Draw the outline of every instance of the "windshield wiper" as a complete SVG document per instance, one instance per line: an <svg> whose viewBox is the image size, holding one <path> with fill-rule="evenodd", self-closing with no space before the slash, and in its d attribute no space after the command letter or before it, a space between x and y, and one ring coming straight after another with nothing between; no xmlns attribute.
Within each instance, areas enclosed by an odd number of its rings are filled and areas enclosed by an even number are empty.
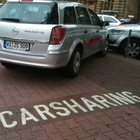
<svg viewBox="0 0 140 140"><path fill-rule="evenodd" d="M1 18L1 20L12 21L16 22L20 22L20 20L16 18Z"/></svg>

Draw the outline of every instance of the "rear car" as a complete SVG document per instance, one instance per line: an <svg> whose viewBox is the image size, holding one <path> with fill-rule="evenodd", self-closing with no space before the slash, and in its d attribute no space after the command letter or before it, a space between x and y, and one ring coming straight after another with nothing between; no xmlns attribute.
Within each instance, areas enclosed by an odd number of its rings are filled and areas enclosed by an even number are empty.
<svg viewBox="0 0 140 140"><path fill-rule="evenodd" d="M2 7L0 10L0 61L2 65L6 67L10 67L14 64L21 65L31 66L43 68L56 68L65 67L67 74L71 77L75 77L79 73L81 64L81 60L86 58L98 52L100 55L105 56L108 50L108 39L109 37L108 32L105 26L108 23L101 23L98 17L95 12L91 10L88 6L78 3L74 2L60 1L51 1L43 0L45 1L35 0L8 0Z"/></svg>

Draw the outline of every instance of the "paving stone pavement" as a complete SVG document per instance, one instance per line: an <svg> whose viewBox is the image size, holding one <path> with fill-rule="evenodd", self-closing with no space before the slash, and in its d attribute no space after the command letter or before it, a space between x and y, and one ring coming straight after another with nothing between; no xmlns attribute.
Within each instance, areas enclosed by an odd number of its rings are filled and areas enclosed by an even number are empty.
<svg viewBox="0 0 140 140"><path fill-rule="evenodd" d="M66 77L58 70L50 70L20 66L12 69L8 69L0 65L0 140L140 140L140 60L129 58L125 58L117 53L110 52L105 58L98 57L95 55L83 61L81 70L78 76L72 80Z"/></svg>

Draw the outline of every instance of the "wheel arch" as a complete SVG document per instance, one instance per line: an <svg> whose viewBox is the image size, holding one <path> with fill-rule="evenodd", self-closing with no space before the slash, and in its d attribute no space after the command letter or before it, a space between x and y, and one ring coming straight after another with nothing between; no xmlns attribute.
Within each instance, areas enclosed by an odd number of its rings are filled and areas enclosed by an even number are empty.
<svg viewBox="0 0 140 140"><path fill-rule="evenodd" d="M65 73L68 77L73 78L77 76L80 70L81 64L81 60L83 53L83 47L81 43L79 43L73 48L73 52L72 50L70 58L68 62L68 63L65 68ZM76 57L77 56L79 57Z"/></svg>
<svg viewBox="0 0 140 140"><path fill-rule="evenodd" d="M122 54L123 52L123 48L125 43L127 42L128 38L129 37L125 38L121 41L121 42L119 46L119 50ZM136 37L131 37L130 40L134 39L135 40L139 41L140 38Z"/></svg>
<svg viewBox="0 0 140 140"><path fill-rule="evenodd" d="M77 47L79 47L81 51L81 55L82 57L84 52L84 48L83 41L80 39L78 39L74 41L71 46L70 49L68 56L68 64L70 60L74 51Z"/></svg>
<svg viewBox="0 0 140 140"><path fill-rule="evenodd" d="M106 39L107 40L109 41L109 34L107 34Z"/></svg>

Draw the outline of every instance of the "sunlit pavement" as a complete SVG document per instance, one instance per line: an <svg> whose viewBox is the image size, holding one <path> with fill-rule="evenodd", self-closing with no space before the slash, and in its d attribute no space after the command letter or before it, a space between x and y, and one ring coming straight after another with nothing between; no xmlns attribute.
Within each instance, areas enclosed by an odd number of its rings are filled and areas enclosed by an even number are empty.
<svg viewBox="0 0 140 140"><path fill-rule="evenodd" d="M140 138L140 60L125 58L121 55L110 52L105 58L102 58L97 56L93 56L83 61L81 70L77 78L71 79L67 78L58 70L50 70L25 67L19 67L12 69L7 69L0 65L0 136L0 140L139 140Z"/></svg>

